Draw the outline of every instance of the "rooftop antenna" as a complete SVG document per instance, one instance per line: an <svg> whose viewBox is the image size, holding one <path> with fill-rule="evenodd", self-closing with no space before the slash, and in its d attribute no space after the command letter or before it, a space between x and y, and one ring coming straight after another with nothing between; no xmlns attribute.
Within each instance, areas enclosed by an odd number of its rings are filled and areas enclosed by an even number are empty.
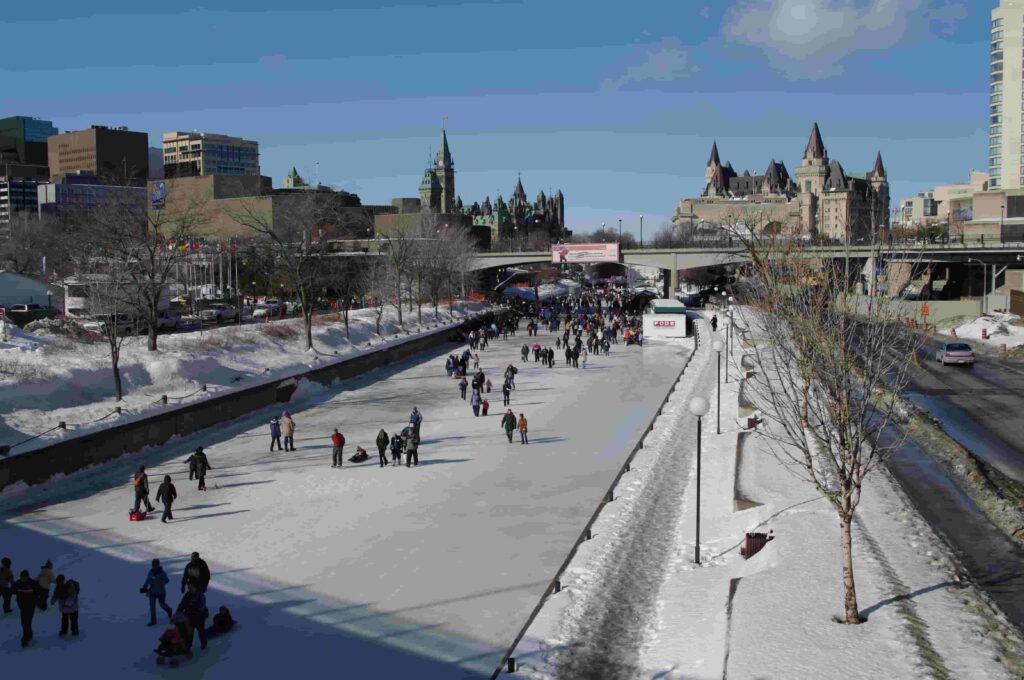
<svg viewBox="0 0 1024 680"><path fill-rule="evenodd" d="M443 116L442 117L442 129L446 131L446 125L448 117L449 116L445 115Z"/></svg>
<svg viewBox="0 0 1024 680"><path fill-rule="evenodd" d="M319 174L319 161L315 161L315 185L318 189L320 185Z"/></svg>

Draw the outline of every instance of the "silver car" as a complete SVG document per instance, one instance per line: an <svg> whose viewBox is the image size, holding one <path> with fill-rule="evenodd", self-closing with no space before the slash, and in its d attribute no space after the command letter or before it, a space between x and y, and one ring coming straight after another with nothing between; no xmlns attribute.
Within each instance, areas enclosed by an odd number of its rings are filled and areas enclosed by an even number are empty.
<svg viewBox="0 0 1024 680"><path fill-rule="evenodd" d="M957 364L973 366L975 362L975 355L970 345L963 342L946 342L935 352L935 360L942 363L944 365Z"/></svg>

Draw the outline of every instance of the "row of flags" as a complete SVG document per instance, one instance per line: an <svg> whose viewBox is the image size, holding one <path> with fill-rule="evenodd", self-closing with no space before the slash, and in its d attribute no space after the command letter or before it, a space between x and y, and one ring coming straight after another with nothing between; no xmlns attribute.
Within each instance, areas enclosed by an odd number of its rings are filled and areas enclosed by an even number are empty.
<svg viewBox="0 0 1024 680"><path fill-rule="evenodd" d="M188 252L197 252L203 249L204 244L199 239L190 239L183 241L178 241L174 239L167 240L167 249L171 251ZM218 243L216 246L216 252L228 252L234 255L237 251L237 246L234 244L229 244L225 249L224 244Z"/></svg>

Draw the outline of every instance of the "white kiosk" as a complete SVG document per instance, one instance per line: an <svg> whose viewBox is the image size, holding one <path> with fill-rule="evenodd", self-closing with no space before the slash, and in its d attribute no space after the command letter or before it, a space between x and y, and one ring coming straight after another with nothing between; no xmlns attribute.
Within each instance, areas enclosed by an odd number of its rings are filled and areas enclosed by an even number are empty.
<svg viewBox="0 0 1024 680"><path fill-rule="evenodd" d="M688 319L685 305L677 300L665 299L654 299L649 304L652 309L643 315L643 331L645 339L672 338L689 337Z"/></svg>

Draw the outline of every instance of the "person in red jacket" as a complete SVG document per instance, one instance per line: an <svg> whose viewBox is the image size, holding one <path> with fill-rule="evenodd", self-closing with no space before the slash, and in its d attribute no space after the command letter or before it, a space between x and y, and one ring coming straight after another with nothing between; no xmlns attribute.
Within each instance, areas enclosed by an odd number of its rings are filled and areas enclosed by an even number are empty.
<svg viewBox="0 0 1024 680"><path fill-rule="evenodd" d="M342 467L343 455L343 449L345 442L344 436L335 428L331 438L333 448L332 467Z"/></svg>

